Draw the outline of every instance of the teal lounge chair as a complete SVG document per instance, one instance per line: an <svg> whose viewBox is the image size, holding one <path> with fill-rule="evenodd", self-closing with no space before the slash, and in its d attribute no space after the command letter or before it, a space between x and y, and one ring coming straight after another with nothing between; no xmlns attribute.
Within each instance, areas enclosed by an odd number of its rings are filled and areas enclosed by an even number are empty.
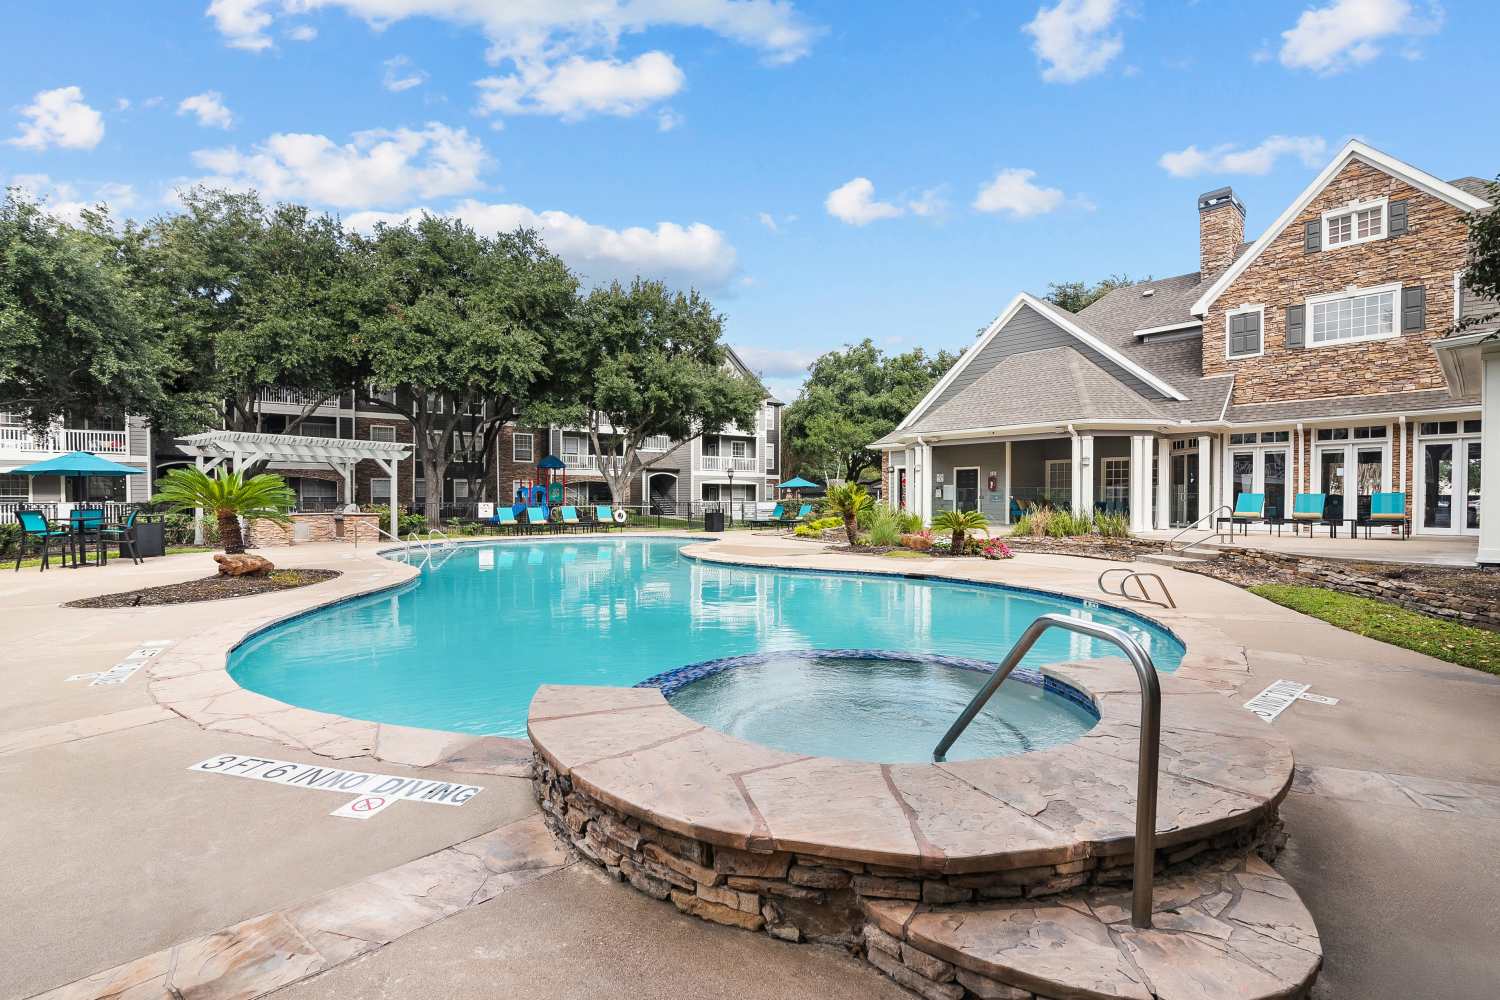
<svg viewBox="0 0 1500 1000"><path fill-rule="evenodd" d="M1294 534L1303 524L1307 525L1311 537L1313 524L1325 522L1326 493L1300 493L1295 496L1291 520L1294 528ZM1336 527L1330 525L1331 531L1336 532Z"/></svg>
<svg viewBox="0 0 1500 1000"><path fill-rule="evenodd" d="M526 512L527 518L526 524L528 532L535 530L543 530L547 531L554 530L548 522L546 508L539 506L528 507Z"/></svg>
<svg viewBox="0 0 1500 1000"><path fill-rule="evenodd" d="M563 506L560 508L561 518L561 529L572 531L577 531L582 527L582 523L579 518L577 509L573 506Z"/></svg>
<svg viewBox="0 0 1500 1000"><path fill-rule="evenodd" d="M1241 533L1248 534L1249 523L1265 520L1264 514L1265 498L1263 493L1242 492L1235 498L1235 505L1229 518L1218 517L1217 522L1221 524L1229 522L1231 534L1237 525L1241 526Z"/></svg>
<svg viewBox="0 0 1500 1000"><path fill-rule="evenodd" d="M21 529L21 536L17 542L18 553L14 570L19 571L21 562L25 556L28 544L40 551L42 572L49 568L49 551L51 542L55 539L62 543L62 555L66 566L68 554L71 550L71 532L67 529L49 525L44 515L38 511L19 510L15 513Z"/></svg>
<svg viewBox="0 0 1500 1000"><path fill-rule="evenodd" d="M810 518L814 510L814 505L810 503L803 503L795 515L789 515L784 517L781 523L788 528L793 527L806 521Z"/></svg>
<svg viewBox="0 0 1500 1000"><path fill-rule="evenodd" d="M594 506L595 517L601 527L607 532L614 524L614 515L612 506L607 504L603 504Z"/></svg>
<svg viewBox="0 0 1500 1000"><path fill-rule="evenodd" d="M500 531L514 533L518 532L521 526L512 507L501 507L496 512L493 523Z"/></svg>
<svg viewBox="0 0 1500 1000"><path fill-rule="evenodd" d="M758 518L752 522L756 526L772 525L777 524L785 519L786 515L785 505L777 502L767 518Z"/></svg>
<svg viewBox="0 0 1500 1000"><path fill-rule="evenodd" d="M1369 515L1364 521L1356 523L1355 529L1362 525L1366 530L1366 538L1371 537L1371 529L1376 526L1390 525L1398 528L1399 535L1403 540L1410 535L1410 519L1406 509L1406 501L1405 492L1378 492L1371 495Z"/></svg>

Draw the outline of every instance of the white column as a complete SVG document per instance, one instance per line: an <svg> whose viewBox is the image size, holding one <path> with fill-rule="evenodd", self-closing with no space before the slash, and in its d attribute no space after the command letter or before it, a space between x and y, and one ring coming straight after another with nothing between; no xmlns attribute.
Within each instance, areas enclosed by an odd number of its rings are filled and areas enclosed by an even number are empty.
<svg viewBox="0 0 1500 1000"><path fill-rule="evenodd" d="M1198 472L1199 506L1198 513L1200 518L1207 513L1215 505L1213 488L1212 465L1212 436L1201 434L1198 438Z"/></svg>
<svg viewBox="0 0 1500 1000"><path fill-rule="evenodd" d="M932 446L920 443L914 450L916 462L916 471L913 488L914 512L919 516L924 524L930 522L933 507L932 492L934 485L932 474Z"/></svg>
<svg viewBox="0 0 1500 1000"><path fill-rule="evenodd" d="M1082 462L1079 472L1079 481L1080 491L1076 495L1075 509L1087 514L1094 510L1096 475L1094 456L1095 450L1095 437L1091 434L1081 434L1079 438L1079 451Z"/></svg>
<svg viewBox="0 0 1500 1000"><path fill-rule="evenodd" d="M1007 440L1004 445L1004 477L1002 498L1003 512L1003 523L1007 525L1011 524L1010 516L1011 506L1010 500L1012 492L1012 442Z"/></svg>
<svg viewBox="0 0 1500 1000"><path fill-rule="evenodd" d="M389 463L389 471L391 487L390 506L390 534L393 539L399 539L399 468L402 460L394 457Z"/></svg>
<svg viewBox="0 0 1500 1000"><path fill-rule="evenodd" d="M1165 531L1170 527L1171 479L1170 437L1162 437L1157 439L1157 486L1156 529Z"/></svg>
<svg viewBox="0 0 1500 1000"><path fill-rule="evenodd" d="M1481 413L1482 417L1481 442L1480 526L1477 560L1480 564L1500 565L1500 345L1490 342L1482 348ZM1409 504L1408 511L1415 511L1415 504Z"/></svg>
<svg viewBox="0 0 1500 1000"><path fill-rule="evenodd" d="M1151 504L1152 479L1151 475L1152 457L1152 438L1148 435L1132 435L1131 441L1130 470L1130 529L1134 534L1150 530L1153 522Z"/></svg>
<svg viewBox="0 0 1500 1000"><path fill-rule="evenodd" d="M1082 509L1080 505L1083 490L1082 483L1083 451L1082 436L1070 430L1070 505L1071 511L1076 513Z"/></svg>
<svg viewBox="0 0 1500 1000"><path fill-rule="evenodd" d="M1414 497L1407 487L1407 427L1406 418L1403 414L1399 419L1399 426L1398 481L1393 491L1404 493L1406 500L1406 509L1409 516L1414 509Z"/></svg>
<svg viewBox="0 0 1500 1000"><path fill-rule="evenodd" d="M205 543L204 526L203 520L204 512L202 508L194 508L194 544L202 547ZM202 455L197 455L195 459L195 465L199 472L203 472L205 463Z"/></svg>

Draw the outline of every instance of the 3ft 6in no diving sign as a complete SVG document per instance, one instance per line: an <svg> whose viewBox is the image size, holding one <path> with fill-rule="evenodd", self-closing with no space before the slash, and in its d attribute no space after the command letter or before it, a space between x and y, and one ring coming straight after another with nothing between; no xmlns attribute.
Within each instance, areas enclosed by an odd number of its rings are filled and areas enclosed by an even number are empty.
<svg viewBox="0 0 1500 1000"><path fill-rule="evenodd" d="M383 804L401 800L456 806L461 806L481 791L483 787L433 780L366 773L319 765L311 765L242 755L224 754L191 766L189 770L247 778L297 787L328 791L383 800Z"/></svg>

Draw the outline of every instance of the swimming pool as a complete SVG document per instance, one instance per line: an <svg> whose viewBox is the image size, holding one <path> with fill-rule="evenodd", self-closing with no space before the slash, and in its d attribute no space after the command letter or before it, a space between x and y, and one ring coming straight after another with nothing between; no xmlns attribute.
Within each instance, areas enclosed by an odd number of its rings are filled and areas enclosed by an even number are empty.
<svg viewBox="0 0 1500 1000"><path fill-rule="evenodd" d="M524 737L527 707L539 683L630 686L673 668L744 654L795 650L850 649L930 653L996 662L1037 614L1060 611L1122 627L1143 643L1161 671L1176 669L1184 648L1170 633L1134 615L1037 592L929 580L713 565L682 557L683 539L593 538L462 546L405 587L320 609L256 634L230 653L229 672L242 687L291 704L365 720L472 733ZM1034 649L1022 666L1119 654L1113 647L1054 629Z"/></svg>

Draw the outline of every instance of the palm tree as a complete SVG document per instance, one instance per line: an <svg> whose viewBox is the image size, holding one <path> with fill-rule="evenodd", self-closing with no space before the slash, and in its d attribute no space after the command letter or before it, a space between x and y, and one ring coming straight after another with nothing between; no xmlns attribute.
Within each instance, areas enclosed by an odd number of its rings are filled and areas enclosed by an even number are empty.
<svg viewBox="0 0 1500 1000"><path fill-rule="evenodd" d="M221 469L212 477L195 468L178 468L170 471L160 482L152 502L165 505L178 512L188 512L201 508L215 516L219 526L221 544L227 554L242 554L245 549L239 518L265 519L281 523L289 522L288 512L295 506L296 496L279 475L259 474L246 479L238 473Z"/></svg>
<svg viewBox="0 0 1500 1000"><path fill-rule="evenodd" d="M836 516L842 519L849 544L855 546L857 539L857 520L859 515L873 507L873 500L864 487L857 482L848 482L829 488L823 506L824 513L830 516Z"/></svg>
<svg viewBox="0 0 1500 1000"><path fill-rule="evenodd" d="M971 532L984 532L987 536L987 517L977 510L945 510L937 513L933 518L932 527L938 531L951 532L951 550L954 555L961 555L964 551L966 535Z"/></svg>

